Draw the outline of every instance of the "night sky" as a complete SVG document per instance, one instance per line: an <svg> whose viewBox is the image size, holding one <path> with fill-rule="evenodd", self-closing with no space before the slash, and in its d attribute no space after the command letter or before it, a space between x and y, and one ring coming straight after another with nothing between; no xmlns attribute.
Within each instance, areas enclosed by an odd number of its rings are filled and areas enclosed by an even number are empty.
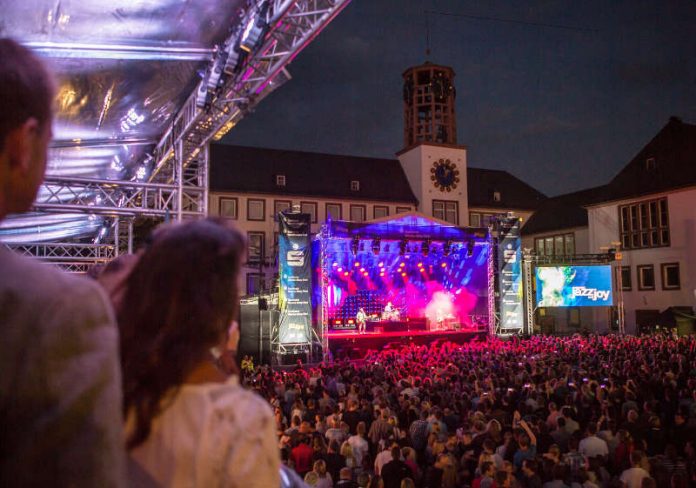
<svg viewBox="0 0 696 488"><path fill-rule="evenodd" d="M456 72L458 143L469 147L469 166L510 171L549 196L607 183L674 114L687 122L696 124L696 1L634 0L534 1L516 2L504 1L466 2L462 0L354 0L288 67L293 79L267 98L223 140L227 143L262 147L389 158L403 148L402 73L407 67L426 61L452 66ZM426 10L441 13L429 15L431 55L426 59Z"/></svg>

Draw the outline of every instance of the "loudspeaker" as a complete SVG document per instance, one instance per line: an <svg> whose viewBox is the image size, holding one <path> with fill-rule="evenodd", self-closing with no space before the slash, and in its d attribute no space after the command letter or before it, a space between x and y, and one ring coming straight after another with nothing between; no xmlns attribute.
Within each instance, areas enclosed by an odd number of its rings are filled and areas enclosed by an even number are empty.
<svg viewBox="0 0 696 488"><path fill-rule="evenodd" d="M240 331L240 338L238 346L238 357L240 360L246 355L251 355L254 359L254 364L258 364L262 363L266 364L270 363L270 342L271 330L274 323L277 323L278 317L278 311L262 309L261 304L254 301L242 303L240 309L240 319L239 323ZM267 299L262 299L265 303L267 308Z"/></svg>

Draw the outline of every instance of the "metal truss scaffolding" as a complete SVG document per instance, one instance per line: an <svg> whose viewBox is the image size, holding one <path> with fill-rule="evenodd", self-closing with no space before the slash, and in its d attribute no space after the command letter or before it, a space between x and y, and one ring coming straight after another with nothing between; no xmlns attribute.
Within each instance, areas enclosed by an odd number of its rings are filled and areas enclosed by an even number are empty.
<svg viewBox="0 0 696 488"><path fill-rule="evenodd" d="M50 175L43 184L35 209L41 212L78 212L100 217L104 222L105 232L87 242L70 244L55 242L8 246L30 255L58 264L71 271L84 271L89 265L107 260L124 251L130 251L133 238L133 219L144 217L179 220L207 216L208 195L209 141L220 139L272 91L291 78L285 68L305 46L348 5L349 0L259 0L250 4L223 44L203 53L195 53L197 59L209 60L205 75L178 111L158 142L153 139L154 150L140 162L148 177L125 181ZM60 141L53 147L65 147L71 141ZM82 51L74 51L70 57L79 57ZM140 146L148 141L134 141ZM115 141L104 141L105 146Z"/></svg>

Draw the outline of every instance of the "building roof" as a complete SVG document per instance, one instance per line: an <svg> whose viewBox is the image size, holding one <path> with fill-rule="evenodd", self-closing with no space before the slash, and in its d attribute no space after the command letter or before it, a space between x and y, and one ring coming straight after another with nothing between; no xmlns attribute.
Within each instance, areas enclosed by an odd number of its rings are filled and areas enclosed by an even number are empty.
<svg viewBox="0 0 696 488"><path fill-rule="evenodd" d="M587 210L583 207L600 200L606 195L606 185L583 190L550 198L544 201L543 205L530 217L521 229L521 235L529 235L579 227L588 227L588 221Z"/></svg>
<svg viewBox="0 0 696 488"><path fill-rule="evenodd" d="M632 198L681 188L696 185L696 125L685 123L677 117L671 117L668 122L608 184L608 190L605 201Z"/></svg>
<svg viewBox="0 0 696 488"><path fill-rule="evenodd" d="M675 117L671 117L668 122L608 184L551 198L545 201L543 206L533 214L521 230L523 236L578 227L586 227L588 223L586 207L612 201L639 197L696 185L696 125L686 123Z"/></svg>
<svg viewBox="0 0 696 488"><path fill-rule="evenodd" d="M414 204L418 203L398 160L372 158L248 147L220 144L212 144L210 148L210 191L227 191L343 199L374 200ZM276 185L276 175L285 175L285 187ZM359 191L351 191L351 183L355 180L359 181Z"/></svg>
<svg viewBox="0 0 696 488"><path fill-rule="evenodd" d="M397 159L383 159L270 149L220 144L212 144L210 150L210 190L215 191L291 195L326 198L372 200L414 204L418 203L400 163ZM507 171L467 168L469 207L533 210L547 197ZM287 184L283 187L276 185L275 175L285 175ZM360 180L360 191L350 191L351 180ZM494 201L493 192L500 192L501 201Z"/></svg>
<svg viewBox="0 0 696 488"><path fill-rule="evenodd" d="M541 203L547 199L545 195L510 173L506 171L475 168L470 167L467 172L468 204L470 208L482 207L487 208L514 209L534 210L538 208ZM499 192L500 202L494 199L494 192Z"/></svg>

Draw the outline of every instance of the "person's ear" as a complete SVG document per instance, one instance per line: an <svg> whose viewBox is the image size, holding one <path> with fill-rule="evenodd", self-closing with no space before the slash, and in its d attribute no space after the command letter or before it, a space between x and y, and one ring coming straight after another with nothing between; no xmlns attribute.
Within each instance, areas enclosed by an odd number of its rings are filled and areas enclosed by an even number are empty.
<svg viewBox="0 0 696 488"><path fill-rule="evenodd" d="M19 171L24 174L30 172L32 159L32 151L35 140L38 135L40 127L38 121L32 117L10 132L5 141L5 150L12 170Z"/></svg>

